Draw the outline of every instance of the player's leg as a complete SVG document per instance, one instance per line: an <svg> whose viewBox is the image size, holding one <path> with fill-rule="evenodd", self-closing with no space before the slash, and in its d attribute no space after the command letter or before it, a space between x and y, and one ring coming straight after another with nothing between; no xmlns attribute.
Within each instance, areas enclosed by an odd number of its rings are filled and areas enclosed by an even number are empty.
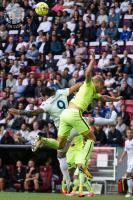
<svg viewBox="0 0 133 200"><path fill-rule="evenodd" d="M66 181L67 191L69 192L71 188L71 180L68 169L68 165L66 159L66 157L62 158L58 158L58 159L60 166L61 171L63 175L63 179Z"/></svg>
<svg viewBox="0 0 133 200"><path fill-rule="evenodd" d="M88 118L88 121L89 125L102 125L100 126L105 125L115 125L117 121L116 122L117 116L117 115L116 111L112 111L111 116L109 119L104 118L100 117L94 118L90 117L92 118ZM86 119L87 121L87 118Z"/></svg>
<svg viewBox="0 0 133 200"><path fill-rule="evenodd" d="M126 175L127 179L128 191L128 192L125 196L126 198L127 196L127 198L132 196L132 192L133 182L132 178L133 172L133 166L131 165L129 166L128 166Z"/></svg>

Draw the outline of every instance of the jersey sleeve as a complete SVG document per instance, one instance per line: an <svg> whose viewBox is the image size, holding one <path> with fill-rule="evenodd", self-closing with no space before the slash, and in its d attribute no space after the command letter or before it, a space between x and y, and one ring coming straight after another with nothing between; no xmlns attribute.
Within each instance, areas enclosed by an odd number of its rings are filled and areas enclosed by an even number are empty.
<svg viewBox="0 0 133 200"><path fill-rule="evenodd" d="M67 89L63 89L57 90L57 94L61 94L65 96L69 96L70 92L69 94L69 88L65 88Z"/></svg>

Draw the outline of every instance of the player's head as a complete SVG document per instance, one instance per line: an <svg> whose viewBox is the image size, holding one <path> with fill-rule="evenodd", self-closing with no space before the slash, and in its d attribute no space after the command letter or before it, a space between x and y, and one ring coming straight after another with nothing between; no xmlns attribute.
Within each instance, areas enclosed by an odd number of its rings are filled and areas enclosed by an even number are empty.
<svg viewBox="0 0 133 200"><path fill-rule="evenodd" d="M130 141L131 140L133 139L133 130L131 129L127 129L126 132L127 137Z"/></svg>
<svg viewBox="0 0 133 200"><path fill-rule="evenodd" d="M44 100L45 100L50 97L54 95L55 95L55 90L53 89L51 89L47 87L42 86L41 91L41 95L43 99Z"/></svg>
<svg viewBox="0 0 133 200"><path fill-rule="evenodd" d="M97 75L92 78L94 79L92 79L97 92L102 92L102 91L104 87L104 81L102 76L98 75Z"/></svg>

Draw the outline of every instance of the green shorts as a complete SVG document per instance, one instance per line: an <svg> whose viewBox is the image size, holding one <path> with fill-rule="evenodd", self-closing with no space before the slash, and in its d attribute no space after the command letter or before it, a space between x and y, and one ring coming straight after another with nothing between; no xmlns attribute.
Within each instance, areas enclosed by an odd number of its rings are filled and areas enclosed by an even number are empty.
<svg viewBox="0 0 133 200"><path fill-rule="evenodd" d="M85 134L83 133L88 132L87 135L89 132L90 128L89 127L85 120L83 119L82 114L79 110L71 108L72 109L68 108L70 109L65 109L60 116L60 122L58 134L58 137L67 138L70 133L70 132L72 128L76 129L76 131L80 134Z"/></svg>

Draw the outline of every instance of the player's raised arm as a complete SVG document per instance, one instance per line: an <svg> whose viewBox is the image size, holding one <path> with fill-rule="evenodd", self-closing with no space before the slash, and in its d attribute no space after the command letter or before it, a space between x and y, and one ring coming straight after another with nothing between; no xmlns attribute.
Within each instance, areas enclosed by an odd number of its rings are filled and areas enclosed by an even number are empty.
<svg viewBox="0 0 133 200"><path fill-rule="evenodd" d="M85 75L87 80L89 80L91 78L92 74L93 67L95 62L95 55L96 54L92 53L92 57L90 62L86 70Z"/></svg>
<svg viewBox="0 0 133 200"><path fill-rule="evenodd" d="M124 98L122 96L116 97L111 97L107 95L103 95L99 98L103 101L108 102L116 102L122 100Z"/></svg>
<svg viewBox="0 0 133 200"><path fill-rule="evenodd" d="M10 110L9 108L9 113L13 115L24 115L28 117L36 116L40 114L46 112L41 108L39 108L35 110L31 111L20 110L12 108Z"/></svg>
<svg viewBox="0 0 133 200"><path fill-rule="evenodd" d="M69 94L71 94L77 91L83 83L81 82L80 82L76 83L76 84L69 88Z"/></svg>

